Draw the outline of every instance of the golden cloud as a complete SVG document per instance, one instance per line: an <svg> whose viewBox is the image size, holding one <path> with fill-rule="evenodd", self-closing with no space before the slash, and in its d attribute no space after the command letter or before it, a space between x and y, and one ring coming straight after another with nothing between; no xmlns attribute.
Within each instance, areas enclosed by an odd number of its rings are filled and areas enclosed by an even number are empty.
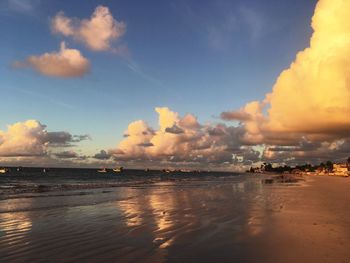
<svg viewBox="0 0 350 263"><path fill-rule="evenodd" d="M320 0L316 7L312 22L313 33L310 42L310 46L297 54L296 58L289 68L283 71L278 78L271 93L266 95L264 102L252 102L236 112L222 114L223 119L233 118L243 121L246 131L246 140L256 143L287 144L300 140L303 136L312 141L333 140L348 136L350 129L350 20L350 1L336 0ZM264 108L268 109L264 115Z"/></svg>
<svg viewBox="0 0 350 263"><path fill-rule="evenodd" d="M42 55L34 56L30 56L24 61L15 62L14 66L19 68L24 67L28 67L33 69L43 75L54 77L70 78L75 77L80 77L88 73L90 69L90 64L89 60L82 55L79 50L66 48L65 43L66 42L62 42L59 51L57 52L46 53Z"/></svg>
<svg viewBox="0 0 350 263"><path fill-rule="evenodd" d="M71 37L75 40L84 44L90 49L96 51L101 51L110 50L119 53L121 52L120 48L111 49L111 41L120 39L126 31L126 25L124 22L120 22L114 19L108 8L104 6L97 6L90 19L82 19L66 17L63 12L59 12L51 21L51 28L54 33L61 34L67 37Z"/></svg>
<svg viewBox="0 0 350 263"><path fill-rule="evenodd" d="M238 160L234 156L242 156L241 161L249 163L258 160L259 154L250 147L242 146L242 142L244 131L241 127L228 127L222 124L216 125L201 125L193 114L187 114L181 118L178 113L173 111L166 107L159 107L154 109L158 114L158 118L159 130L149 127L147 123L141 120L130 123L126 132L126 136L119 144L116 149L110 150L109 154L114 156L118 160L129 161L127 160L156 161L161 161L191 163L212 163L221 164L225 163L232 164Z"/></svg>

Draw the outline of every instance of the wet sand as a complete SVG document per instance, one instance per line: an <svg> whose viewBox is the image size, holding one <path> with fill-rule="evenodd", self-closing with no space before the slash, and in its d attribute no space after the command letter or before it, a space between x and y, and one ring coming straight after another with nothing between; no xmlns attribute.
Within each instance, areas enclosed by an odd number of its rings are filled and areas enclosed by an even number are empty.
<svg viewBox="0 0 350 263"><path fill-rule="evenodd" d="M263 184L261 176L242 176L173 182L159 182L152 184L113 188L80 190L63 192L38 193L0 201L0 260L6 262L199 262L349 262L350 254L349 246L350 240L350 180L346 178L326 177L308 177L305 182Z"/></svg>

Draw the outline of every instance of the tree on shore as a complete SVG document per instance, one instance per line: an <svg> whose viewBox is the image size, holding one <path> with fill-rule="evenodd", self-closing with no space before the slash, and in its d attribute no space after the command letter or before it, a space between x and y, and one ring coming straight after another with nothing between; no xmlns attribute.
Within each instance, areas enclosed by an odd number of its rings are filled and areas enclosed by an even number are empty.
<svg viewBox="0 0 350 263"><path fill-rule="evenodd" d="M327 161L326 164L326 168L328 172L332 172L333 170L333 163L331 161Z"/></svg>
<svg viewBox="0 0 350 263"><path fill-rule="evenodd" d="M265 171L269 172L274 170L273 169L273 168L271 163L269 163L265 165Z"/></svg>
<svg viewBox="0 0 350 263"><path fill-rule="evenodd" d="M260 168L257 168L251 167L248 171L253 173L258 171L282 173L287 172L291 172L294 170L298 170L304 172L313 172L318 171L318 172L322 171L329 172L333 172L334 167L334 163L332 161L328 160L327 162L321 162L320 164L316 165L308 164L308 163L301 165L297 165L293 167L286 165L286 164L278 166L274 166L270 163L265 163L261 164ZM349 172L350 170L350 156L346 161L346 165L347 165Z"/></svg>

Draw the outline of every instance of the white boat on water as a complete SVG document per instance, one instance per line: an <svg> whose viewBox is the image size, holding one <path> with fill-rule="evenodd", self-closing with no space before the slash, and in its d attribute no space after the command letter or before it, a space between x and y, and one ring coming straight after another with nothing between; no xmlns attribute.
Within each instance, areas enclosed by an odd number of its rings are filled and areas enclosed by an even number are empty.
<svg viewBox="0 0 350 263"><path fill-rule="evenodd" d="M6 168L0 168L0 174L4 174L8 172L8 169Z"/></svg>
<svg viewBox="0 0 350 263"><path fill-rule="evenodd" d="M114 168L113 171L117 173L123 172L123 167L116 167L118 168Z"/></svg>
<svg viewBox="0 0 350 263"><path fill-rule="evenodd" d="M107 173L108 172L106 168L103 168L97 171L99 173Z"/></svg>

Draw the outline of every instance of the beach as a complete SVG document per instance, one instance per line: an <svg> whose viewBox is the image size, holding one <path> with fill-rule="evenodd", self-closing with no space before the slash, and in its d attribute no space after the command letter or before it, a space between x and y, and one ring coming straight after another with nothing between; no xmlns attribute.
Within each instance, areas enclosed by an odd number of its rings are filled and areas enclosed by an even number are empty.
<svg viewBox="0 0 350 263"><path fill-rule="evenodd" d="M138 1L0 0L1 55L0 70L1 81L0 126L0 263L193 263L350 263L350 0L253 0L204 0Z"/></svg>
<svg viewBox="0 0 350 263"><path fill-rule="evenodd" d="M304 177L301 181L294 182L264 181L272 175L243 175L195 178L180 180L164 180L113 187L96 187L61 191L28 192L12 195L7 195L0 200L0 257L3 262L177 262L348 262L350 255L348 248L350 240L350 180L346 178L330 177Z"/></svg>

